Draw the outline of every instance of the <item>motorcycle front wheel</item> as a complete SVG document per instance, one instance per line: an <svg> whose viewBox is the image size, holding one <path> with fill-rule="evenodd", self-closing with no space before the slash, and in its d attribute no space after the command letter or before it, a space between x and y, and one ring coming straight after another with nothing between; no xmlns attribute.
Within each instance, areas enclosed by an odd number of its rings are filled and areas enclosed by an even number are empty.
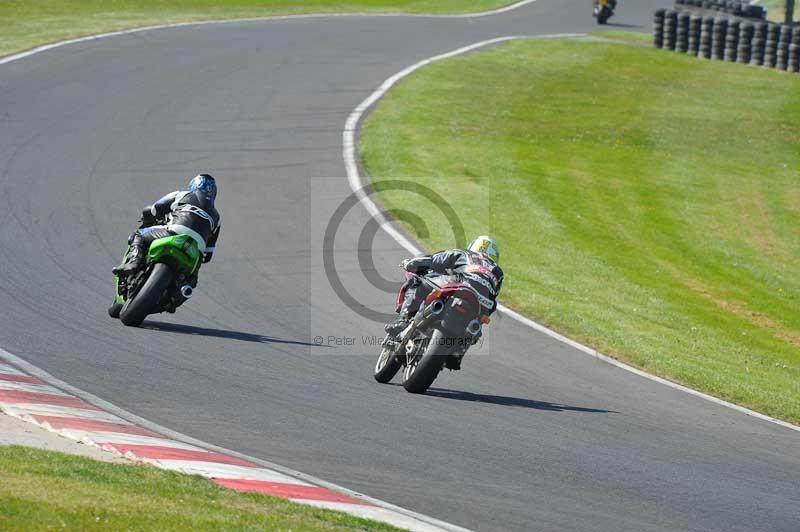
<svg viewBox="0 0 800 532"><path fill-rule="evenodd" d="M127 326L139 326L149 314L153 313L158 310L158 304L172 279L172 272L169 266L163 263L157 263L153 268L148 278L133 299L126 301L120 312L120 321Z"/></svg>
<svg viewBox="0 0 800 532"><path fill-rule="evenodd" d="M120 318L120 313L122 309L123 305L116 302L116 298L109 307L108 312L109 316L116 319Z"/></svg>
<svg viewBox="0 0 800 532"><path fill-rule="evenodd" d="M374 377L377 382L384 383L389 383L401 367L401 363L395 354L395 350L388 346L383 346L375 366L374 371ZM384 339L384 344L387 342Z"/></svg>

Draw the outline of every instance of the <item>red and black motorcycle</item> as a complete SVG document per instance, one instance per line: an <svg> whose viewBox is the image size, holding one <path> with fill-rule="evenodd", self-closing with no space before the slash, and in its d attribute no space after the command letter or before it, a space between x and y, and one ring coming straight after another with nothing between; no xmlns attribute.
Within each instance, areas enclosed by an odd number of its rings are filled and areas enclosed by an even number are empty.
<svg viewBox="0 0 800 532"><path fill-rule="evenodd" d="M478 341L482 332L482 325L489 323L489 315L496 304L482 295L463 277L446 275L429 278L406 272L407 279L415 278L429 287L431 291L410 323L396 338L388 334L382 344L382 349L374 370L374 377L378 382L387 383L403 368L403 386L408 392L421 394L426 392L443 368L460 369L461 361L467 350ZM408 285L408 281L400 290L397 301L398 307L402 304Z"/></svg>

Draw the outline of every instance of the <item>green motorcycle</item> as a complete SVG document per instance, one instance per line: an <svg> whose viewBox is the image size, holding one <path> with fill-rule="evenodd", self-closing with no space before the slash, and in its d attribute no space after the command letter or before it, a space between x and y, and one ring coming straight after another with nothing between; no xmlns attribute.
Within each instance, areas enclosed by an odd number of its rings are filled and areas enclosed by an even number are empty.
<svg viewBox="0 0 800 532"><path fill-rule="evenodd" d="M187 235L173 235L152 241L146 258L145 267L133 275L115 276L115 298L108 312L111 317L120 319L122 323L128 326L139 326L149 314L164 312L174 313L177 308L191 297L201 260L201 251L196 241ZM130 249L125 254L126 260Z"/></svg>

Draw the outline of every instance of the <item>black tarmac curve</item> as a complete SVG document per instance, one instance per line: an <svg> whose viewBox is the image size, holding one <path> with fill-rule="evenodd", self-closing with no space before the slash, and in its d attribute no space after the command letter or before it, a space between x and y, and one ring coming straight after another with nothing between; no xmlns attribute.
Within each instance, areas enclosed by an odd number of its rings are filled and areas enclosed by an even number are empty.
<svg viewBox="0 0 800 532"><path fill-rule="evenodd" d="M695 531L798 531L800 527L800 447L797 433L710 403L602 363L502 316L488 327L486 345L467 359L462 372L443 374L426 397L374 382L371 373L378 350L369 339L381 335L381 326L352 311L337 298L324 277L321 239L329 217L349 194L342 158L342 131L347 115L386 78L421 59L492 37L593 30L589 0L542 0L516 11L484 18L344 17L241 22L150 31L63 47L0 66L0 345L62 379L148 419L208 442L286 465L425 514L478 530ZM203 170L219 176L223 232L215 261L201 271L199 293L175 316L155 316L141 329L126 328L105 315L112 293L111 271L142 206ZM384 312L391 310L393 297L373 287L358 264L357 246L368 215L357 205L341 223L333 249L341 282L366 305ZM397 279L402 248L380 231L372 244L376 276ZM656 0L621 2L615 24L647 29Z"/></svg>

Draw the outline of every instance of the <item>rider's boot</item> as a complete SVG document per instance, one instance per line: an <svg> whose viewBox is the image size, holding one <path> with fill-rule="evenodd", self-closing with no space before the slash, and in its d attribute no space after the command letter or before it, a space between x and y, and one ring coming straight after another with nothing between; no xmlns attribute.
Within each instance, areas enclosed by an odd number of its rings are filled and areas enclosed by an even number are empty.
<svg viewBox="0 0 800 532"><path fill-rule="evenodd" d="M398 317L392 322L385 325L385 331L391 336L396 338L408 327L421 305L427 293L421 289L418 282L416 284L412 284L405 292L404 300L399 311Z"/></svg>
<svg viewBox="0 0 800 532"><path fill-rule="evenodd" d="M445 361L445 368L456 371L460 370L462 360L464 355L462 354L448 357Z"/></svg>
<svg viewBox="0 0 800 532"><path fill-rule="evenodd" d="M392 322L385 324L385 330L390 336L394 337L398 337L401 332L408 326L411 321L409 315L401 314Z"/></svg>
<svg viewBox="0 0 800 532"><path fill-rule="evenodd" d="M131 246L130 250L125 261L112 269L112 273L116 275L129 275L141 270L145 263L145 253L143 247L135 241Z"/></svg>

